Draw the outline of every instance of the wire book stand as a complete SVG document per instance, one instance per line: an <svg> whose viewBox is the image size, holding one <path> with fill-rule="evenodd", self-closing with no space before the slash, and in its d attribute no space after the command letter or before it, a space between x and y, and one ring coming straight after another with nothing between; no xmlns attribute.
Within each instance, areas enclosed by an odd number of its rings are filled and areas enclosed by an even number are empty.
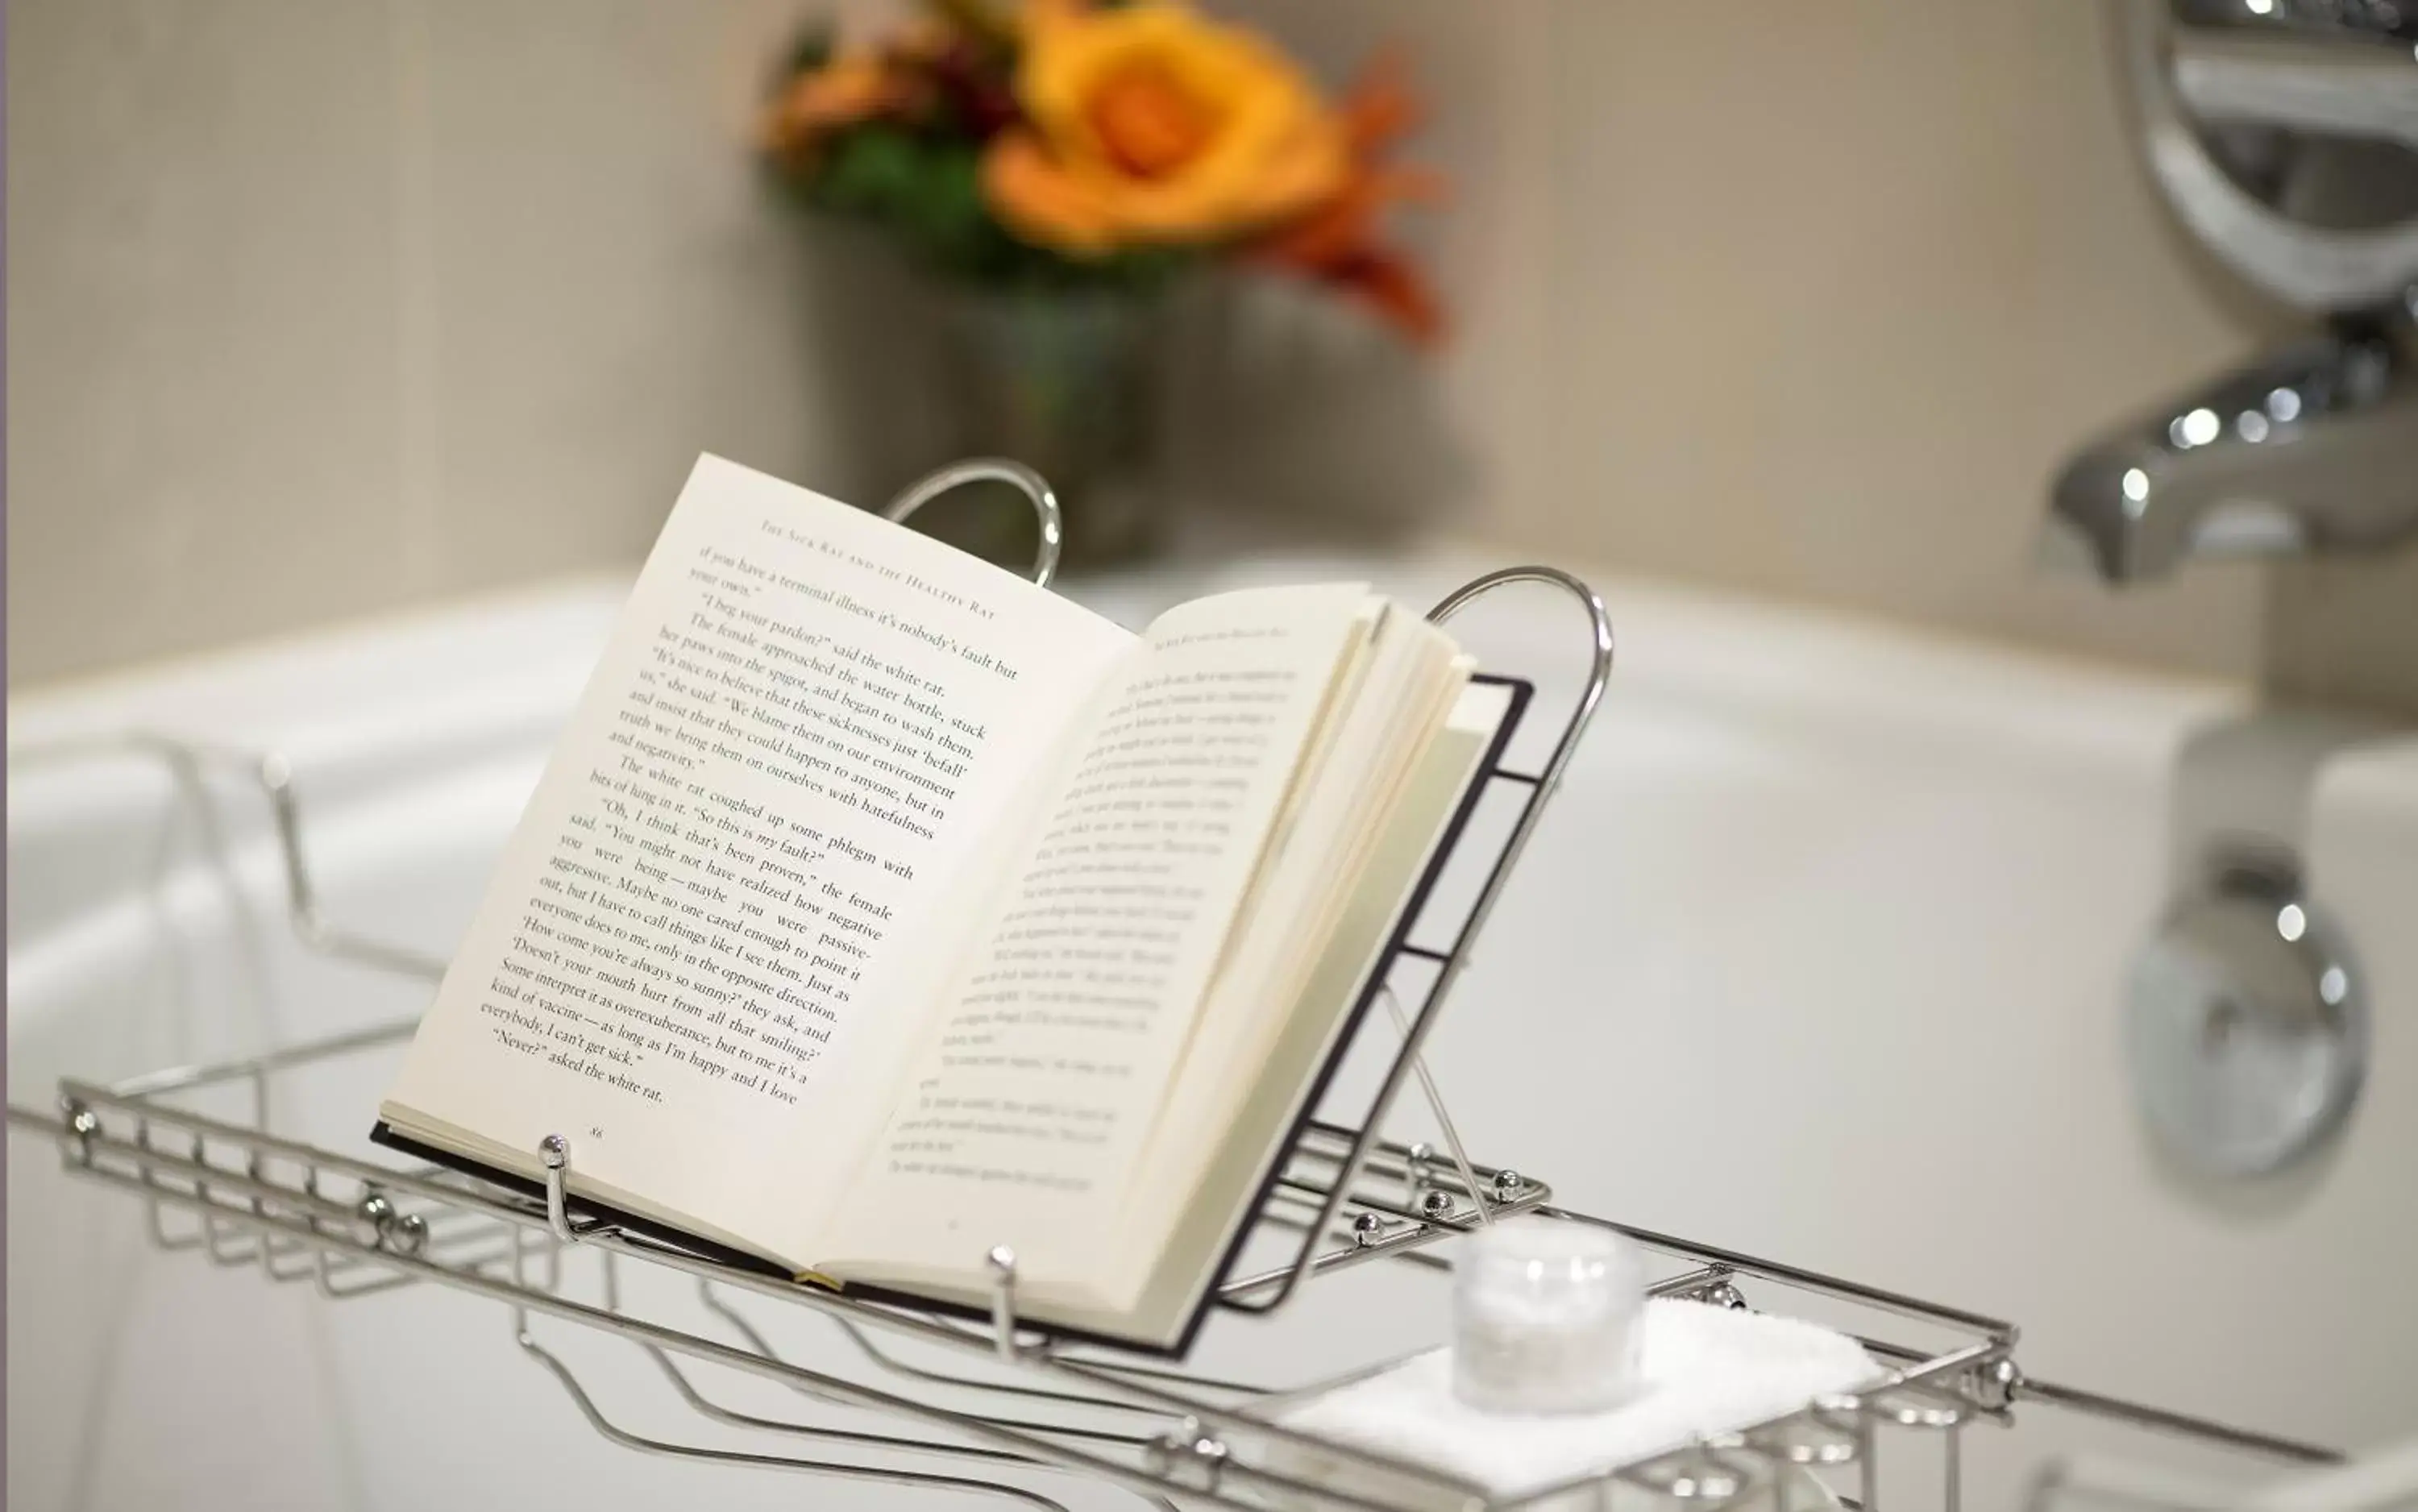
<svg viewBox="0 0 2418 1512"><path fill-rule="evenodd" d="M504 1304L517 1346L557 1380L589 1425L617 1445L676 1458L994 1496L1064 1512L1029 1482L1064 1471L1121 1488L1150 1503L1364 1512L1610 1504L1615 1493L1712 1506L1763 1497L1779 1512L1812 1504L1814 1472L1848 1504L1875 1512L1879 1462L1900 1438L1939 1442L1936 1505L1958 1508L1965 1429L2010 1423L2019 1401L2061 1406L2287 1462L2329 1462L2331 1451L2028 1379L2016 1363L2017 1329L2009 1321L1561 1208L1541 1180L1469 1157L1421 1050L1607 686L1614 649L1606 608L1585 583L1550 567L1493 572L1453 591L1430 613L1439 622L1509 585L1538 585L1569 595L1584 613L1587 675L1537 770L1511 770L1499 738L1463 811L1494 794L1508 807L1504 838L1474 855L1463 825L1431 864L1366 989L1346 1041L1369 1039L1381 1000L1396 1038L1363 1117L1306 1121L1267 1184L1213 1294L1217 1311L1293 1320L1310 1283L1367 1266L1431 1276L1449 1275L1448 1240L1516 1212L1620 1230L1659 1258L1653 1294L1739 1307L1771 1293L1814 1299L1884 1365L1879 1377L1774 1418L1507 1499L1431 1469L1287 1428L1284 1390L1035 1330L1017 1314L1015 1256L994 1249L992 1306L983 1320L798 1284L600 1219L569 1190L577 1150L560 1135L544 1141L542 1192L435 1167L355 1156L272 1132L271 1085L407 1041L417 1016L310 1043L106 1083L63 1078L57 1112L10 1107L10 1123L57 1138L68 1172L143 1202L153 1244L347 1301L426 1282ZM238 764L256 780L272 816L292 924L310 950L434 982L444 963L343 928L325 916L313 884L294 773L285 759L136 735L125 742L175 764ZM540 1336L538 1319L591 1328L643 1351L696 1417L761 1442L747 1450L638 1433L606 1416L577 1372ZM1030 496L1042 527L1033 581L1049 584L1061 539L1058 505L1045 481L1018 464L983 459L941 470L906 491L884 512L896 521L963 482L1005 481ZM697 1365L789 1388L804 1411L778 1415L729 1406ZM1416 1080L1444 1148L1387 1138L1387 1118ZM1438 919L1434 885L1449 864L1475 868L1469 900ZM249 1092L248 1117L197 1111L197 1095ZM832 1408L869 1410L888 1421L880 1431L830 1420ZM811 1358L786 1338L803 1327L824 1331Z"/></svg>

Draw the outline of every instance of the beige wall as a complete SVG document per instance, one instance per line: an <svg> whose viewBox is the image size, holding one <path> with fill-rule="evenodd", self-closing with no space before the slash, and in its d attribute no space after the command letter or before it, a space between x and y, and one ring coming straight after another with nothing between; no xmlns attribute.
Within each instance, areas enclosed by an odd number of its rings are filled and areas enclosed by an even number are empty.
<svg viewBox="0 0 2418 1512"><path fill-rule="evenodd" d="M1426 152L1454 172L1459 201L1428 238L1461 320L1454 346L1424 367L1359 328L1263 288L1194 298L1175 450L1182 494L1449 522L1526 546L2074 652L2234 677L2273 665L2354 695L2418 676L2418 571L2205 569L2123 596L2034 563L2044 481L2069 444L2115 415L2247 353L2282 325L2187 253L2163 218L2124 142L2100 12L2089 6L1767 7L1263 0L1227 7L1263 17L1334 76L1385 35L1409 42L1438 107ZM34 679L481 587L556 568L635 557L693 452L708 447L826 487L869 491L897 478L864 420L912 409L911 367L803 264L794 229L762 204L742 151L749 99L796 7L775 0L672 6L637 0L19 0L8 46L10 676Z"/></svg>
<svg viewBox="0 0 2418 1512"><path fill-rule="evenodd" d="M1263 0L1250 7L1341 69L1375 36L1406 32L1440 93L1440 122L1427 148L1457 174L1461 201L1434 242L1465 323L1444 380L1443 426L1456 448L1439 455L1416 403L1393 404L1339 460L1354 476L1299 475L1321 498L1356 493L1374 475L1400 493L1476 477L1486 528L1552 551L2064 651L2227 677L2268 675L2280 690L2418 709L2418 551L2391 561L2283 570L2197 564L2172 580L2113 594L2078 570L2040 566L2046 481L2080 437L2251 353L2293 325L2214 269L2167 221L2127 140L2103 7L2084 4L1707 8L1622 3L1491 6L1359 0L1304 8ZM1365 355L1335 363L1347 413L1399 385ZM1263 405L1269 416L1301 415L1305 455L1327 438L1326 408L1296 395ZM1417 460L1384 471L1388 439Z"/></svg>
<svg viewBox="0 0 2418 1512"><path fill-rule="evenodd" d="M763 209L740 146L762 69L796 14L788 0L687 5L610 0L19 0L8 15L8 644L12 682L228 640L586 564L635 560L696 451L708 447L803 469L816 439L793 237Z"/></svg>

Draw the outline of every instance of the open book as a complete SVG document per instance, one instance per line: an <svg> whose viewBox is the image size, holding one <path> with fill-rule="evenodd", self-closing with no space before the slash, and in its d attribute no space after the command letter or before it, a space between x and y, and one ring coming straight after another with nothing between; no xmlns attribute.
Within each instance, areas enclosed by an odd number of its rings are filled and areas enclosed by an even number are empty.
<svg viewBox="0 0 2418 1512"><path fill-rule="evenodd" d="M1439 629L1356 585L1244 589L1179 605L1136 634L1007 573L899 526L708 455L688 480L386 1100L380 1138L533 1180L545 1135L570 1141L572 1191L592 1201L827 1282L975 1307L987 1302L991 1246L1014 1246L1021 1316L1153 1349L1181 1348L1434 848L1523 690L1479 680Z"/></svg>

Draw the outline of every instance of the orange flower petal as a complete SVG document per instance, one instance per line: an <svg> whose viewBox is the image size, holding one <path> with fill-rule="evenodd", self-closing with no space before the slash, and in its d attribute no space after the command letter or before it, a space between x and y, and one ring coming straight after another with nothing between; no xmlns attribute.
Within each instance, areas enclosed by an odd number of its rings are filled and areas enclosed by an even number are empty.
<svg viewBox="0 0 2418 1512"><path fill-rule="evenodd" d="M1218 127L1217 105L1197 96L1157 59L1142 58L1110 73L1096 84L1088 105L1089 123L1110 157L1124 170L1145 178L1159 178L1180 170L1210 142Z"/></svg>
<svg viewBox="0 0 2418 1512"><path fill-rule="evenodd" d="M1305 212L1342 186L1350 160L1342 127L1294 66L1254 33L1204 19L1175 0L1138 0L1112 9L1068 11L1054 6L1030 12L1016 87L1041 149L1110 225L1110 235L1120 244L1202 242L1242 235Z"/></svg>
<svg viewBox="0 0 2418 1512"><path fill-rule="evenodd" d="M1419 344L1431 344L1440 339L1446 328L1440 301L1422 275L1408 262L1392 254L1371 253L1353 265L1346 275L1333 281L1337 286L1357 297Z"/></svg>
<svg viewBox="0 0 2418 1512"><path fill-rule="evenodd" d="M1370 156L1414 129L1424 115L1410 86L1408 63L1400 47L1387 47L1364 68L1339 110L1345 130L1356 156Z"/></svg>
<svg viewBox="0 0 2418 1512"><path fill-rule="evenodd" d="M847 54L796 78L776 100L764 129L768 146L777 151L798 152L810 149L825 133L899 109L909 97L910 83L880 58L869 54Z"/></svg>
<svg viewBox="0 0 2418 1512"><path fill-rule="evenodd" d="M1012 232L1034 243L1076 255L1095 255L1110 249L1117 239L1117 221L1091 185L1079 176L1067 173L1046 150L1032 131L1014 128L997 134L986 150L981 166L981 185L987 204Z"/></svg>

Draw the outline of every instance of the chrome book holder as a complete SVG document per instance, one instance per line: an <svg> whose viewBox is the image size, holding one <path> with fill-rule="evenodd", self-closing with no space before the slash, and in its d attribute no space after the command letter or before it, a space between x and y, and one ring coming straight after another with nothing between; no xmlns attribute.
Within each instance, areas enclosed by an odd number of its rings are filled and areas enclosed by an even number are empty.
<svg viewBox="0 0 2418 1512"><path fill-rule="evenodd" d="M2017 1400L2054 1405L2285 1463L2332 1463L2333 1451L2027 1378L2014 1362L2015 1326L2004 1321L1561 1208L1539 1181L1470 1160L1423 1057L1424 1041L1606 688L1613 643L1602 601L1580 579L1547 566L1488 573L1446 596L1429 615L1442 622L1497 588L1533 583L1568 592L1586 616L1588 675L1540 771L1504 767L1516 706L1340 1037L1339 1061L1383 998L1400 1039L1357 1126L1305 1119L1246 1228L1300 1231L1299 1245L1280 1266L1235 1276L1231 1254L1214 1301L1237 1313L1273 1314L1311 1278L1385 1260L1431 1273L1452 1268L1433 1246L1515 1211L1618 1230L1666 1262L1652 1293L1744 1307L1743 1280L1845 1309L1882 1375L1771 1420L1508 1498L1417 1464L1289 1429L1274 1412L1281 1393L1064 1335L1034 1334L1018 1316L1016 1255L1004 1245L987 1251L992 1294L981 1326L913 1300L835 1292L737 1265L574 1209L572 1143L558 1132L541 1141L542 1190L526 1191L445 1168L376 1163L269 1133L269 1079L408 1039L418 1016L228 1061L173 1068L109 1084L63 1077L58 1112L10 1105L10 1123L57 1138L69 1172L143 1199L153 1243L349 1299L426 1280L507 1304L516 1343L557 1380L588 1424L611 1443L660 1456L999 1496L1049 1512L1066 1510L1026 1482L1069 1472L1119 1487L1150 1504L1288 1505L1336 1512L1436 1506L1489 1512L1620 1489L1668 1504L1716 1503L1768 1491L1775 1512L1795 1512L1810 1472L1849 1475L1862 1512L1875 1512L1882 1443L1907 1431L1941 1439L1940 1504L1958 1507L1964 1428L2011 1424ZM433 982L443 962L338 928L320 909L303 850L301 808L284 758L140 733L12 753L12 765L116 751L162 760L186 802L206 802L205 770L232 767L254 781L268 801L294 929L313 952ZM944 1470L721 1448L638 1435L606 1418L575 1373L530 1331L535 1313L593 1328L644 1350L688 1409L716 1425L943 1464ZM1433 949L1411 940L1473 808L1494 790L1511 796L1512 819L1448 940ZM783 1384L814 1405L870 1409L928 1430L913 1436L742 1412L710 1397L675 1357ZM965 481L1004 481L1029 496L1042 525L1033 581L1050 582L1064 540L1059 506L1045 480L1018 464L985 458L941 469L902 493L883 512L895 521ZM630 1260L690 1276L707 1322L667 1321L622 1297L620 1266ZM786 1355L758 1318L831 1323L879 1379ZM1382 1138L1396 1098L1416 1077L1447 1151ZM201 1114L177 1100L220 1087L250 1088L248 1122ZM963 1372L900 1357L886 1345L898 1340L965 1360ZM590 1301L574 1286L570 1255L595 1255L599 1284ZM1398 992L1391 977L1408 960L1431 974L1423 993Z"/></svg>
<svg viewBox="0 0 2418 1512"><path fill-rule="evenodd" d="M1509 584L1537 583L1559 588L1577 600L1587 619L1589 657L1584 685L1540 772L1509 771L1503 758L1526 706L1516 702L1450 828L1420 878L1331 1055L1326 1073L1349 1051L1374 1001L1385 1000L1401 1039L1367 1115L1355 1128L1307 1120L1257 1204L1263 1210L1281 1190L1288 1163L1321 1164L1332 1169L1312 1219L1280 1216L1274 1221L1303 1235L1287 1263L1253 1275L1223 1277L1213 1298L1218 1306L1252 1313L1267 1313L1286 1303L1308 1275L1433 1243L1547 1201L1550 1189L1509 1169L1480 1169L1470 1161L1434 1080L1421 1061L1421 1047L1490 911L1603 695L1613 662L1612 632L1602 602L1584 583L1557 568L1522 567L1491 573L1455 590L1430 612L1440 625L1484 594ZM1446 1141L1462 1204L1426 1150L1409 1152L1416 1206L1361 1203L1345 1245L1321 1254L1319 1237L1335 1232L1346 1199L1367 1168L1388 1112L1415 1075ZM1517 813L1457 931L1443 949L1426 948L1409 939L1472 812L1488 788L1500 784L1518 793ZM1064 537L1061 508L1046 479L1021 464L1002 459L972 459L941 469L917 481L885 507L885 518L902 523L928 502L968 482L1002 481L1023 493L1036 513L1039 540L1030 577L1045 588L1055 574ZM570 1245L611 1226L604 1222L574 1223L571 1210L572 1147L564 1135L553 1132L540 1142L548 1227L558 1243ZM1012 1363L1050 1341L1018 1343L1014 1249L996 1244L985 1256L994 1284L987 1316L999 1359ZM1407 1015L1391 979L1395 963L1405 956L1429 963L1433 981ZM1225 1269L1230 1272L1244 1245L1238 1241ZM1244 1225L1246 1242L1258 1223Z"/></svg>

